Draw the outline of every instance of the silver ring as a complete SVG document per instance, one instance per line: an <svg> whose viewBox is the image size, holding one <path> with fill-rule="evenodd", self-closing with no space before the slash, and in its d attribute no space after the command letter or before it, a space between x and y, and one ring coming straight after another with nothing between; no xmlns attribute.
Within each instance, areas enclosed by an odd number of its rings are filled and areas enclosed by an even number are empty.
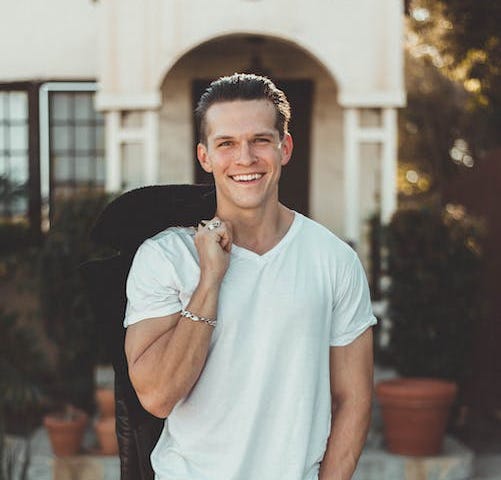
<svg viewBox="0 0 501 480"><path fill-rule="evenodd" d="M207 225L207 229L211 231L221 226L221 221L219 220L215 220Z"/></svg>

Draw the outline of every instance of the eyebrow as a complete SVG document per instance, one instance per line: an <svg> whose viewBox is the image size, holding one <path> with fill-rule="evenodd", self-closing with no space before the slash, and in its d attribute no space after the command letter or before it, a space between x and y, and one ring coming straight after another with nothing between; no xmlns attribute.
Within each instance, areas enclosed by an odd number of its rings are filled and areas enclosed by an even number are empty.
<svg viewBox="0 0 501 480"><path fill-rule="evenodd" d="M267 131L258 132L252 135L254 137L273 137L274 135L274 131L269 130ZM222 135L217 135L212 139L215 141L222 140L226 140L236 138L234 137L236 136L232 135L220 134Z"/></svg>
<svg viewBox="0 0 501 480"><path fill-rule="evenodd" d="M231 139L234 138L233 136L229 135L218 135L213 138L214 141L223 140Z"/></svg>
<svg viewBox="0 0 501 480"><path fill-rule="evenodd" d="M274 131L262 131L264 132L259 132L255 134L254 133L254 137L264 137L262 136L269 137L273 137L274 135Z"/></svg>

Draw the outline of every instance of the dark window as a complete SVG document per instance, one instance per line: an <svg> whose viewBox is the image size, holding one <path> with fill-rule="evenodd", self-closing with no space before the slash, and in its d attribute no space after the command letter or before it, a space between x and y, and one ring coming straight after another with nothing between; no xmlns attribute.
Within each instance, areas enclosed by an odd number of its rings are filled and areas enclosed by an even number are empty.
<svg viewBox="0 0 501 480"><path fill-rule="evenodd" d="M0 91L0 217L16 220L27 217L29 206L28 184L29 178L29 136L28 113L28 93L24 91Z"/></svg>
<svg viewBox="0 0 501 480"><path fill-rule="evenodd" d="M63 91L49 93L49 125L50 147L51 189L51 203L57 202L57 198L70 196L83 190L99 190L104 189L105 180L104 137L104 116L94 109L94 92L74 92Z"/></svg>

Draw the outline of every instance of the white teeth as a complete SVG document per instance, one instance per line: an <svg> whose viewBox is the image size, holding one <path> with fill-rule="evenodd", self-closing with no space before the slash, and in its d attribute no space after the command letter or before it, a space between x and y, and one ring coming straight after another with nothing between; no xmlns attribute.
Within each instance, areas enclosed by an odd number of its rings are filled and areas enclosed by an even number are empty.
<svg viewBox="0 0 501 480"><path fill-rule="evenodd" d="M253 174L241 175L236 175L232 177L235 181L249 181L256 180L262 177L264 175L262 174L257 173Z"/></svg>

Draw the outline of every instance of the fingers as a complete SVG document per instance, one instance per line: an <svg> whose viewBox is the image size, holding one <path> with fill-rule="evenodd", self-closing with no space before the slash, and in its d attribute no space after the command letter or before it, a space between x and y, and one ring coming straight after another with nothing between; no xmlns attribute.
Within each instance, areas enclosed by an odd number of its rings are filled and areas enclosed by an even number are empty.
<svg viewBox="0 0 501 480"><path fill-rule="evenodd" d="M231 228L228 228L228 225L225 225L226 228L223 230L220 241L221 246L225 251L229 252L231 251L232 239L232 235Z"/></svg>
<svg viewBox="0 0 501 480"><path fill-rule="evenodd" d="M217 217L212 218L214 219L208 220L202 220L198 226L197 231L203 234L210 235L214 235L221 246L224 250L228 252L231 250L232 238L232 231L230 222L225 222L221 220Z"/></svg>
<svg viewBox="0 0 501 480"><path fill-rule="evenodd" d="M221 220L216 217L213 217L215 218L209 221L203 220L202 219L201 223L204 227L211 231L216 229L220 227L222 223Z"/></svg>

